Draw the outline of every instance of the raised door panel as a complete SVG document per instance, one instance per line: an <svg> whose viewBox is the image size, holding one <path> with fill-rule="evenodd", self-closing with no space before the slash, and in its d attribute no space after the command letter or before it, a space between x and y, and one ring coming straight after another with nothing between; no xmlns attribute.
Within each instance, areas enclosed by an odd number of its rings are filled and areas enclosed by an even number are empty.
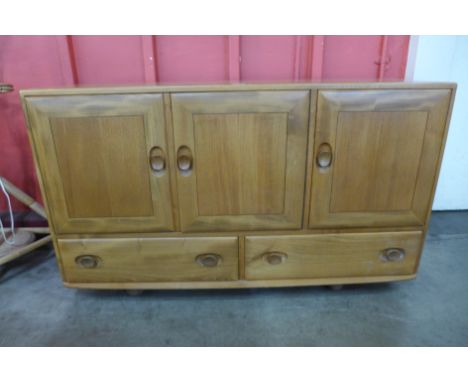
<svg viewBox="0 0 468 382"><path fill-rule="evenodd" d="M260 91L254 92L202 93L198 94L176 94L172 96L174 135L176 147L176 162L179 166L177 179L182 231L209 231L263 229L296 229L301 227L308 127L309 91Z"/></svg>
<svg viewBox="0 0 468 382"><path fill-rule="evenodd" d="M442 146L451 94L451 89L421 89L417 90L367 90L319 91L316 131L314 146L314 164L312 180L309 222L309 227L394 226L410 225L423 226L429 209Z"/></svg>
<svg viewBox="0 0 468 382"><path fill-rule="evenodd" d="M25 102L29 115L31 130L50 214L57 233L166 231L173 229L169 176L166 166L166 145L163 100L160 94L148 95L104 95L82 96L28 97Z"/></svg>

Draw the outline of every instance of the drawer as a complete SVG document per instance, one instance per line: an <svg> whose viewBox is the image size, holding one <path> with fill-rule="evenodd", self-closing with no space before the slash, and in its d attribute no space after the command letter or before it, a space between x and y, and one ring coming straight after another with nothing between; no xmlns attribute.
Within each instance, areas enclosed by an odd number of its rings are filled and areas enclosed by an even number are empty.
<svg viewBox="0 0 468 382"><path fill-rule="evenodd" d="M246 237L245 245L246 279L251 280L316 278L406 275L415 273L423 237L422 232L395 232L391 233L364 233L328 234L285 236L270 237L266 236L254 236Z"/></svg>
<svg viewBox="0 0 468 382"><path fill-rule="evenodd" d="M66 282L94 283L133 282L184 281L203 281L234 280L238 279L238 237L197 238L127 238L105 239L58 239L58 245Z"/></svg>

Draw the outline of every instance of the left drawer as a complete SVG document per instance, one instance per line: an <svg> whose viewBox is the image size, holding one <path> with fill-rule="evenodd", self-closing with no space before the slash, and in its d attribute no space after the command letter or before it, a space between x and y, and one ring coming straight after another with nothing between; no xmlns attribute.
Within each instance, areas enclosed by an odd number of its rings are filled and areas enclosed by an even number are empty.
<svg viewBox="0 0 468 382"><path fill-rule="evenodd" d="M63 266L65 281L73 283L101 283L139 282L190 281L211 281L238 280L238 237L195 238L113 238L99 239L95 238L79 239L58 239L58 247Z"/></svg>

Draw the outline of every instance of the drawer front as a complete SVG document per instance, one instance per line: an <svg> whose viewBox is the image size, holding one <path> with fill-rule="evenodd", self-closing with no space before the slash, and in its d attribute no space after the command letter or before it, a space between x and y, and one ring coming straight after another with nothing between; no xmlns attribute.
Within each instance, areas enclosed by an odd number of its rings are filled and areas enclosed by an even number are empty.
<svg viewBox="0 0 468 382"><path fill-rule="evenodd" d="M158 239L148 238L90 239L68 239L58 240L58 245L66 281L83 283L90 282L103 282L107 283L120 282L198 281L236 280L238 276L238 237L218 237L216 238L162 238Z"/></svg>
<svg viewBox="0 0 468 382"><path fill-rule="evenodd" d="M305 235L269 237L265 236L256 236L246 237L245 247L246 265L246 279L251 280L350 277L380 276L393 275L409 275L415 272L423 238L422 232L396 232L392 233L362 233Z"/></svg>

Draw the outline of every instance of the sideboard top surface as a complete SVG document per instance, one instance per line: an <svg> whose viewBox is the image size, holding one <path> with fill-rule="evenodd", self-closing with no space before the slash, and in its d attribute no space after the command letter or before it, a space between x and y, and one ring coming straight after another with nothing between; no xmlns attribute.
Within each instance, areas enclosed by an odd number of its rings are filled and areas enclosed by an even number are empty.
<svg viewBox="0 0 468 382"><path fill-rule="evenodd" d="M455 89L458 84L451 82L361 82L357 83L347 82L333 82L328 83L320 82L316 83L296 82L290 83L244 83L200 84L183 84L171 85L167 84L153 85L123 86L76 87L69 87L49 89L28 89L20 90L21 97L42 96L71 95L114 94L162 93L179 92L204 92L245 91L292 90L353 90L406 89L437 89L441 88L446 89Z"/></svg>

